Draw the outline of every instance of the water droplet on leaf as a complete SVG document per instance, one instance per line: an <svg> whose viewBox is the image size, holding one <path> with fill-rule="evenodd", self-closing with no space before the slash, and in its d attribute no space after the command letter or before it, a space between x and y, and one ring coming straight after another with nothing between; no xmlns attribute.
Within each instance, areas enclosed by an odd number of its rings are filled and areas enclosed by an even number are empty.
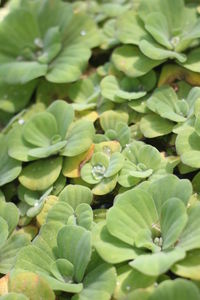
<svg viewBox="0 0 200 300"><path fill-rule="evenodd" d="M18 122L20 125L23 125L25 121L23 120L25 119L19 119Z"/></svg>
<svg viewBox="0 0 200 300"><path fill-rule="evenodd" d="M172 37L170 41L173 47L175 48L178 44L180 42L180 38L177 36L173 36L175 37Z"/></svg>
<svg viewBox="0 0 200 300"><path fill-rule="evenodd" d="M108 146L104 146L103 149L104 153L108 155L109 157L111 154L111 150Z"/></svg>
<svg viewBox="0 0 200 300"><path fill-rule="evenodd" d="M93 166L92 170L92 174L95 179L97 180L102 179L106 170L105 166L101 165L103 164L98 164L94 166Z"/></svg>
<svg viewBox="0 0 200 300"><path fill-rule="evenodd" d="M39 201L36 201L34 205L34 207L40 206L39 205Z"/></svg>
<svg viewBox="0 0 200 300"><path fill-rule="evenodd" d="M35 38L34 43L38 48L43 48L44 44L43 46L43 41L39 38Z"/></svg>
<svg viewBox="0 0 200 300"><path fill-rule="evenodd" d="M85 36L86 35L86 31L84 30L83 30L80 32L81 36Z"/></svg>

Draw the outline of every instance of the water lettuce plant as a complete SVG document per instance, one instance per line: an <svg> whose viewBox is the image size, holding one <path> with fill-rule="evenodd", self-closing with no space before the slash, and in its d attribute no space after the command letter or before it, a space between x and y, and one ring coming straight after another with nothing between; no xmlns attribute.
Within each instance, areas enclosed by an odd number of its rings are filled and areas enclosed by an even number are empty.
<svg viewBox="0 0 200 300"><path fill-rule="evenodd" d="M74 111L72 106L61 100L57 100L48 107L45 112L38 113L33 116L26 122L22 126L18 126L9 133L9 155L12 157L22 161L28 161L35 160L39 158L44 158L59 153L63 156L75 156L88 149L91 143L94 130L91 123L84 120L77 121L77 124L72 124L74 117ZM16 147L13 147L14 143Z"/></svg>
<svg viewBox="0 0 200 300"><path fill-rule="evenodd" d="M185 123L190 121L190 120L194 114L196 104L200 96L200 91L199 87L195 87L190 89L187 94L187 88L184 92L184 88L178 87L179 91L176 93L172 86L165 85L156 89L149 99L146 100L146 105L151 112L146 114L142 119L140 125L141 130L145 136L150 138L168 134L172 131L176 132L176 128ZM180 125L175 127L175 124Z"/></svg>
<svg viewBox="0 0 200 300"><path fill-rule="evenodd" d="M113 291L115 284L115 273L113 267L99 260L98 259L95 268L91 268L88 264L96 259L92 257L91 232L78 225L70 225L64 226L58 222L50 222L43 226L38 237L34 240L33 245L25 247L20 253L16 263L14 272L18 270L20 271L25 270L38 274L47 281L54 291L64 291L72 294L78 294L70 299L82 299L91 295L95 296L98 295L99 299L109 299L110 295ZM96 289L92 289L94 285Z"/></svg>
<svg viewBox="0 0 200 300"><path fill-rule="evenodd" d="M129 265L140 272L150 276L159 276L167 271L178 261L180 261L186 257L187 251L198 249L200 239L198 225L198 211L200 207L198 203L197 206L187 209L187 205L192 192L192 188L191 183L187 180L180 180L173 175L168 175L152 182L146 182L131 190L117 196L114 206L110 208L107 214L106 222L99 223L94 230L94 244L100 256L108 262L116 264L125 261L130 261ZM194 228L192 238L189 233L190 228ZM112 252L112 257L108 254Z"/></svg>
<svg viewBox="0 0 200 300"><path fill-rule="evenodd" d="M73 81L78 79L86 65L91 53L89 49L99 44L99 35L95 24L88 16L80 14L74 14L71 5L60 1L51 1L45 0L43 1L35 1L34 4L27 1L21 1L17 8L11 10L1 23L1 38L0 61L1 71L0 75L1 81L12 84L25 83L39 77L44 76L48 81L60 83Z"/></svg>
<svg viewBox="0 0 200 300"><path fill-rule="evenodd" d="M113 56L113 60L117 67L118 67L128 75L127 72L131 73L134 78L145 74L154 67L169 59L174 59L185 67L193 71L198 72L198 60L196 57L199 49L192 50L192 48L199 45L199 41L198 40L200 35L198 14L195 9L185 6L184 0L177 0L175 6L172 0L154 0L149 4L149 0L143 0L140 5L138 14L133 11L125 12L118 21L117 26L117 35L120 41L126 45L117 49ZM121 60L117 62L116 56L119 56ZM188 54L186 53L187 49L191 50ZM124 66L120 64L124 60ZM129 58L130 66L127 65ZM126 55L127 51L130 55ZM129 47L125 44L130 44Z"/></svg>
<svg viewBox="0 0 200 300"><path fill-rule="evenodd" d="M157 178L164 175L168 172L170 172L170 169L167 169L167 161L161 154L158 150L150 145L147 145L140 141L136 141L129 144L125 148L122 153L125 158L125 162L120 172L118 180L119 184L125 187L131 187L137 185L141 181L147 179L153 180L153 178Z"/></svg>
<svg viewBox="0 0 200 300"><path fill-rule="evenodd" d="M115 187L117 183L117 180L118 174L122 167L123 166L124 158L121 153L117 152L114 153L110 155L110 156L105 153L99 152L95 152L92 157L90 161L84 165L81 169L81 178L86 182L95 186L92 188L92 192L96 195L101 195L106 194L112 191Z"/></svg>
<svg viewBox="0 0 200 300"><path fill-rule="evenodd" d="M200 98L200 8L198 0L33 0L1 0L0 6L0 300L162 300L200 300Z"/></svg>

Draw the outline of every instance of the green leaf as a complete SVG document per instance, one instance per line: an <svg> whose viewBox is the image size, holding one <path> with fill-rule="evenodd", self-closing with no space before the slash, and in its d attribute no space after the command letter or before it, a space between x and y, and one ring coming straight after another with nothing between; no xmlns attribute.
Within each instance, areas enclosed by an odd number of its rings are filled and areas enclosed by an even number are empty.
<svg viewBox="0 0 200 300"><path fill-rule="evenodd" d="M81 227L77 226L65 226L59 231L57 239L58 249L58 251L60 258L64 258L70 261L74 266L74 278L77 282L81 282L83 278L85 271L90 259L91 255L91 236L90 232Z"/></svg>
<svg viewBox="0 0 200 300"><path fill-rule="evenodd" d="M99 39L101 38L98 30L97 26L92 18L87 15L83 13L78 13L74 15L69 25L65 27L64 37L65 39L65 45L68 45L73 43L79 45L81 44L87 46L88 48L92 48L98 46L101 40Z"/></svg>
<svg viewBox="0 0 200 300"><path fill-rule="evenodd" d="M157 149L149 145L145 145L140 142L136 141L126 146L126 147L123 152L124 157L125 156L126 160L124 164L118 180L118 181L122 186L127 187L133 186L137 184L142 178L147 178L153 174L153 172L157 170L161 164L161 156Z"/></svg>
<svg viewBox="0 0 200 300"><path fill-rule="evenodd" d="M200 178L200 172L198 172L194 177L192 181L193 188L195 192L199 193L200 191L200 184L199 186Z"/></svg>
<svg viewBox="0 0 200 300"><path fill-rule="evenodd" d="M142 118L140 122L140 129L144 136L148 138L153 138L161 136L166 135L172 132L174 125L172 122L162 118L159 116L155 114L148 114L143 117Z"/></svg>
<svg viewBox="0 0 200 300"><path fill-rule="evenodd" d="M22 163L12 158L8 155L8 150L7 139L3 137L0 137L1 148L0 151L0 186L1 186L12 181L16 179L20 173L22 169L21 164Z"/></svg>
<svg viewBox="0 0 200 300"><path fill-rule="evenodd" d="M124 299L125 295L127 297L132 294L131 293L132 291L141 289L141 290L151 286L151 285L155 283L156 279L157 278L153 276L149 276L145 275L138 271L133 269L128 265L123 264L117 268L117 280L118 284L115 290L114 297L117 299Z"/></svg>
<svg viewBox="0 0 200 300"><path fill-rule="evenodd" d="M63 158L60 157L56 158L50 158L36 161L36 162L31 163L23 169L22 173L20 174L19 179L20 183L27 188L34 191L42 191L46 189L52 185L57 179L59 177L62 166L62 159Z"/></svg>
<svg viewBox="0 0 200 300"><path fill-rule="evenodd" d="M71 84L69 87L68 94L71 100L73 100L73 102L83 104L96 102L97 98L98 100L99 92L100 92L98 86L95 86L95 82L93 82L92 78L85 78L84 80L82 79L76 82Z"/></svg>
<svg viewBox="0 0 200 300"><path fill-rule="evenodd" d="M31 156L29 157L40 158L45 158L56 154L64 148L67 142L65 141L60 141L62 142L57 142L54 144L44 147L34 148L28 151L28 154ZM60 136L58 135L54 135L56 136L52 137L53 141L55 139L60 139Z"/></svg>
<svg viewBox="0 0 200 300"><path fill-rule="evenodd" d="M184 279L177 279L175 280L168 280L161 283L150 296L148 300L161 300L159 299L166 300L173 300L175 299L180 300L189 300L187 299L196 300L200 300L199 291L195 284L191 282Z"/></svg>
<svg viewBox="0 0 200 300"><path fill-rule="evenodd" d="M181 200L185 205L185 207L188 203L189 199L192 194L192 186L189 180L185 179L180 180L180 179L173 175L167 175L151 183L147 189L147 191L152 197L159 215L160 215L162 207L167 200L171 198L177 198Z"/></svg>
<svg viewBox="0 0 200 300"><path fill-rule="evenodd" d="M195 130L198 135L199 137L200 135L200 115L198 114L197 114L194 126Z"/></svg>
<svg viewBox="0 0 200 300"><path fill-rule="evenodd" d="M116 276L115 269L111 266L107 264L101 264L91 271L86 275L83 281L83 289L81 293L76 295L72 297L72 300L85 300L90 299L109 300L114 290L116 283Z"/></svg>
<svg viewBox="0 0 200 300"><path fill-rule="evenodd" d="M74 116L74 112L73 107L69 104L62 100L58 100L54 102L48 107L47 112L49 112L55 117L57 125L59 135L63 138L61 139L65 139L67 131L69 127L73 120ZM50 131L49 127L48 130Z"/></svg>
<svg viewBox="0 0 200 300"><path fill-rule="evenodd" d="M80 204L85 203L90 205L93 197L90 189L84 186L78 185L69 185L63 189L59 196L59 201L61 202L65 202L67 203L75 210Z"/></svg>
<svg viewBox="0 0 200 300"><path fill-rule="evenodd" d="M6 112L10 113L14 113L18 112L24 108L28 103L34 90L36 85L36 81L32 81L27 84L23 85L9 85L4 83L0 84L0 109Z"/></svg>
<svg viewBox="0 0 200 300"><path fill-rule="evenodd" d="M66 138L67 139L67 143L65 147L61 153L64 156L71 156L69 157L75 156L89 149L92 143L92 141L94 134L94 127L92 122L85 120L80 120L76 122L69 128Z"/></svg>
<svg viewBox="0 0 200 300"><path fill-rule="evenodd" d="M75 211L74 210L68 203L62 201L55 204L49 211L46 218L46 223L50 222L55 221L59 222L65 225L78 225L88 230L91 230L93 219L93 213L91 208L88 204L84 203L78 205Z"/></svg>
<svg viewBox="0 0 200 300"><path fill-rule="evenodd" d="M161 156L159 151L155 148L149 145L145 145L140 149L138 159L138 163L140 163L144 164L147 168L151 168L154 170L158 169L158 168L161 163Z"/></svg>
<svg viewBox="0 0 200 300"><path fill-rule="evenodd" d="M139 231L136 237L135 242L136 247L141 248L145 248L155 253L160 251L160 247L158 243L158 246L155 241L156 237L153 242L153 236L152 238L153 233L148 229L143 229ZM158 228L151 226L156 229L155 230L159 231ZM155 234L155 236L158 235L160 234Z"/></svg>
<svg viewBox="0 0 200 300"><path fill-rule="evenodd" d="M144 289L138 289L127 295L126 296L126 300L133 300L131 299L138 300L148 300L149 298L150 292Z"/></svg>
<svg viewBox="0 0 200 300"><path fill-rule="evenodd" d="M114 152L111 156L108 167L104 175L105 178L108 178L114 175L120 171L124 163L124 158L121 153L117 152L115 154Z"/></svg>
<svg viewBox="0 0 200 300"><path fill-rule="evenodd" d="M43 225L40 230L38 235L36 237L33 242L33 245L40 249L45 253L53 260L55 259L55 249L57 246L57 235L59 231L63 226L64 225L58 222L50 222L48 223Z"/></svg>
<svg viewBox="0 0 200 300"><path fill-rule="evenodd" d="M74 268L73 266L68 260L64 259L58 259L52 264L51 269L51 271L55 278L56 278L61 281L68 281L72 279L74 272Z"/></svg>
<svg viewBox="0 0 200 300"><path fill-rule="evenodd" d="M170 36L171 34L166 17L162 13L158 12L154 12L147 16L147 18L145 22L145 26L146 30L150 33L157 42L163 46L171 50L172 48L173 50L173 46L170 42Z"/></svg>
<svg viewBox="0 0 200 300"><path fill-rule="evenodd" d="M143 54L144 55L150 59L150 58L156 61L160 61L158 62L168 59L177 59L179 62L184 63L187 59L186 55L184 54L179 53L175 51L167 50L158 44L154 42L151 38L147 37L149 38L144 39L139 43L139 47Z"/></svg>
<svg viewBox="0 0 200 300"><path fill-rule="evenodd" d="M69 217L74 215L74 211L72 207L67 203L63 202L58 202L50 209L47 215L46 221L47 223L49 222L56 221L61 223L67 225L67 224Z"/></svg>
<svg viewBox="0 0 200 300"><path fill-rule="evenodd" d="M189 278L193 280L199 280L200 278L200 266L199 262L200 254L200 250L198 249L197 249L187 253L187 255L184 259L177 263L173 266L172 271L177 275L182 277Z"/></svg>
<svg viewBox="0 0 200 300"><path fill-rule="evenodd" d="M177 198L174 198L167 200L163 205L161 209L161 218L160 222L163 241L162 249L164 250L169 248L175 244L183 230L188 220L187 214L186 212L186 208L183 202Z"/></svg>
<svg viewBox="0 0 200 300"><path fill-rule="evenodd" d="M123 186L124 187L132 187L136 185L140 182L141 179L139 177L135 177L135 173L134 176L130 174L133 174L133 170L136 168L134 164L128 160L125 160L124 165L121 171L120 172L118 179L119 184ZM152 171L150 174L151 175ZM145 174L145 176L144 179L146 176Z"/></svg>
<svg viewBox="0 0 200 300"><path fill-rule="evenodd" d="M200 48L197 48L189 52L189 54L187 56L187 60L181 64L184 68L191 70L191 71L199 73L200 64L199 59L200 52Z"/></svg>
<svg viewBox="0 0 200 300"><path fill-rule="evenodd" d="M84 203L82 203L77 207L75 212L77 221L77 224L82 227L88 230L90 230L92 229L93 219L93 213L92 209L88 204Z"/></svg>
<svg viewBox="0 0 200 300"><path fill-rule="evenodd" d="M26 10L24 9L16 9L9 13L4 20L1 25L0 36L1 42L0 52L7 55L7 60L1 63L1 67L0 76L1 80L10 84L25 83L35 78L45 75L47 70L47 65L42 65L37 62L31 61L16 61L16 58L21 55L21 50L29 48L34 48L34 39L40 36L38 25L35 16Z"/></svg>
<svg viewBox="0 0 200 300"><path fill-rule="evenodd" d="M95 175L94 170L95 172L96 168L95 166L93 167L91 163L86 163L81 169L81 173L80 171L81 177L82 179L89 184L98 184L101 180L103 177L103 172L105 168L104 165L98 163L97 166L99 170L99 167L100 169L100 175L98 170L97 171L97 176L92 176ZM101 171L102 169L102 173Z"/></svg>
<svg viewBox="0 0 200 300"><path fill-rule="evenodd" d="M29 153L29 152L32 148L32 146L27 142L23 139L23 127L17 127L17 126L11 130L8 135L8 154L13 158L20 161L27 161L34 160L35 158L30 156Z"/></svg>
<svg viewBox="0 0 200 300"><path fill-rule="evenodd" d="M154 223L157 223L158 217L155 205L153 200L150 195L143 191L138 189L139 190L131 190L119 195L115 204L109 211L107 215L107 227L109 232L114 236L118 238L129 245L133 245L138 232L142 229L150 229ZM131 200L134 198L134 201Z"/></svg>
<svg viewBox="0 0 200 300"><path fill-rule="evenodd" d="M15 266L15 270L21 269L19 270L30 271L36 273L42 273L46 274L50 273L50 267L54 261L47 253L41 249L33 245L32 245L25 247L19 252Z"/></svg>
<svg viewBox="0 0 200 300"><path fill-rule="evenodd" d="M151 97L147 100L147 107L154 112L159 114L162 117L175 122L183 122L186 120L186 116L183 111L182 111L180 106L183 102L185 100L178 100L177 94L175 92L173 88L166 86L156 89L155 91Z"/></svg>
<svg viewBox="0 0 200 300"><path fill-rule="evenodd" d="M182 28L182 27L185 22L185 15L187 12L186 8L184 6L184 1L182 0L177 0L175 4L172 0L166 1L154 0L150 3L146 0L142 0L139 9L139 15L141 19L145 22L147 16L151 13L156 11L161 12L165 15L166 18L171 30L174 31ZM195 18L195 14L193 11L192 13L192 17L194 15Z"/></svg>
<svg viewBox="0 0 200 300"><path fill-rule="evenodd" d="M127 75L127 76L134 77L138 77L146 74L155 67L163 62L163 60L153 60L149 58L142 53L140 51L137 47L129 45L125 45L115 49L112 55L112 61L117 69L121 71Z"/></svg>
<svg viewBox="0 0 200 300"><path fill-rule="evenodd" d="M5 82L9 84L24 84L34 79L45 75L47 71L47 65L41 64L37 62L16 62L15 59L14 60L10 60L12 61L8 63L0 63L0 80Z"/></svg>
<svg viewBox="0 0 200 300"><path fill-rule="evenodd" d="M180 248L176 248L171 251L167 252L160 252L152 254L146 254L138 256L135 260L130 263L129 262L130 266L139 271L147 275L152 276L157 276L162 274L168 271L174 263L184 258L185 256L185 251Z"/></svg>
<svg viewBox="0 0 200 300"><path fill-rule="evenodd" d="M30 240L28 235L26 234L18 233L14 233L4 244L2 248L1 246L0 253L1 258L0 261L0 273L2 274L6 274L13 268L15 264L16 258L21 249L29 244Z"/></svg>
<svg viewBox="0 0 200 300"><path fill-rule="evenodd" d="M46 147L50 145L53 137L58 134L57 122L56 121L55 117L51 114L47 112L41 112L32 117L27 123L25 123L23 130L23 136L27 142L37 147Z"/></svg>
<svg viewBox="0 0 200 300"><path fill-rule="evenodd" d="M4 219L6 222L8 226L8 232L10 236L12 232L13 232L17 225L19 220L19 211L17 207L16 207L14 203L10 202L9 203L2 201L0 201L0 217Z"/></svg>
<svg viewBox="0 0 200 300"><path fill-rule="evenodd" d="M2 41L0 49L0 53L5 53L9 56L13 57L19 55L19 51L24 48L28 45L33 47L35 38L40 36L39 28L35 16L31 13L24 9L15 9L10 12L6 17L1 24L0 37L1 41ZM21 34L19 37L19 31ZM15 78L18 79L20 78Z"/></svg>
<svg viewBox="0 0 200 300"><path fill-rule="evenodd" d="M127 124L128 122L128 118L129 118L127 113L123 112L119 112L108 110L101 114L100 119L100 124L103 130L106 131L110 129L116 129L116 124L120 122L120 123L124 123Z"/></svg>
<svg viewBox="0 0 200 300"><path fill-rule="evenodd" d="M22 201L27 203L28 205L33 206L38 199L40 199L41 195L41 193L37 191L32 191L26 188L22 185L20 184L18 187L18 191L17 191L19 199Z"/></svg>
<svg viewBox="0 0 200 300"><path fill-rule="evenodd" d="M192 127L186 127L184 130L179 133L176 139L176 149L177 153L181 156L181 161L186 165L191 166L189 167L199 168L200 166L199 160L200 156L200 142L199 144L200 139L199 135L196 133L194 128Z"/></svg>
<svg viewBox="0 0 200 300"><path fill-rule="evenodd" d="M8 230L8 226L6 221L1 217L0 218L0 225L1 229L0 236L0 246L2 246L5 242L7 239L9 233Z"/></svg>
<svg viewBox="0 0 200 300"><path fill-rule="evenodd" d="M146 92L145 91L141 91L134 85L139 84L139 81L135 80L135 84L133 80L128 80L130 79L126 78L119 80L115 77L116 76L110 75L104 78L101 82L101 90L102 94L105 98L117 103L121 103L135 99L141 98L141 97L145 96Z"/></svg>
<svg viewBox="0 0 200 300"><path fill-rule="evenodd" d="M92 191L94 195L104 195L109 193L113 190L114 190L115 187L117 183L117 175L114 175L114 176L107 178L103 178L97 185L93 187Z"/></svg>
<svg viewBox="0 0 200 300"><path fill-rule="evenodd" d="M47 80L54 83L65 83L72 82L80 78L81 75L83 70L86 67L88 59L90 58L91 53L88 47L83 44L77 43L72 43L63 48L61 52L59 54L54 60L51 65L51 69L48 70L46 77Z"/></svg>
<svg viewBox="0 0 200 300"><path fill-rule="evenodd" d="M68 293L80 293L83 287L82 283L76 284L78 283L71 283L65 282L65 283L60 281L56 279L51 276L45 274L39 273L42 277L46 280L53 290L58 291L62 291Z"/></svg>
<svg viewBox="0 0 200 300"><path fill-rule="evenodd" d="M117 37L121 43L125 44L131 44L138 45L140 41L146 34L146 32L141 21L135 11L131 10L126 12L120 16L117 20L116 26L117 30Z"/></svg>
<svg viewBox="0 0 200 300"><path fill-rule="evenodd" d="M59 281L53 277L51 271L51 267L55 260L55 256L49 256L49 252L46 251L47 244L45 248L43 250L33 245L23 248L18 255L15 267L16 270L21 269L19 270L30 271L36 273L41 276L44 280L46 280L53 290L63 291L71 293L79 293L82 289L82 284L77 284ZM51 240L51 235L48 231L48 238L50 242ZM57 223L51 223L54 228Z"/></svg>
<svg viewBox="0 0 200 300"><path fill-rule="evenodd" d="M108 231L104 223L105 222L101 222L97 224L96 224L92 232L93 236L93 243L98 253L102 258L104 260L109 263L114 264L119 263L133 259L134 259L140 254L140 250L137 249L131 245L130 245L111 235ZM109 254L112 253L112 255Z"/></svg>
<svg viewBox="0 0 200 300"><path fill-rule="evenodd" d="M190 208L188 212L188 220L187 224L180 237L178 242L178 246L179 246L185 250L187 250L186 251L195 249L200 247L200 227L199 225L200 221L198 216L200 212L200 205L198 204L199 205ZM192 235L191 233L192 231Z"/></svg>

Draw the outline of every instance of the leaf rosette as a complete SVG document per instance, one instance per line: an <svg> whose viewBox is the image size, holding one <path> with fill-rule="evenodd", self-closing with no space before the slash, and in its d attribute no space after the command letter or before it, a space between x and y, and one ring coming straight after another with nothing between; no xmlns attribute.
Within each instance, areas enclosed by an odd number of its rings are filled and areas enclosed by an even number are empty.
<svg viewBox="0 0 200 300"><path fill-rule="evenodd" d="M112 153L111 155L106 154L105 152L100 152L100 151L94 153L90 161L84 165L81 169L81 178L86 182L92 185L93 186L92 190L93 194L98 195L104 195L111 192L115 187L117 183L118 174L121 169L122 168L124 163L124 159L123 155L119 152Z"/></svg>
<svg viewBox="0 0 200 300"><path fill-rule="evenodd" d="M113 61L117 68L126 73L134 77L142 76L156 66L167 60L175 60L186 68L199 73L199 64L198 62L199 48L192 50L188 55L187 50L191 50L195 46L199 46L200 28L200 21L196 12L195 8L187 7L183 0L179 0L175 3L171 0L153 0L150 5L148 0L142 0L139 7L138 13L132 10L124 13L117 21L117 37L125 45L115 50L113 54Z"/></svg>
<svg viewBox="0 0 200 300"><path fill-rule="evenodd" d="M74 115L74 111L71 105L62 100L57 100L48 107L46 111L35 114L26 122L21 126L16 126L9 134L9 155L14 158L21 161L29 161L48 157L59 153L64 156L75 156L87 150L92 143L92 139L94 132L94 128L92 122L84 120L80 120L74 123L73 124Z"/></svg>
<svg viewBox="0 0 200 300"><path fill-rule="evenodd" d="M120 172L118 179L119 184L125 187L131 187L136 185L140 182L147 179L151 180L155 177L162 176L166 175L167 171L166 166L167 168L167 161L163 158L158 150L154 146L144 144L143 142L136 141L129 144L125 148L122 153L125 158L124 164Z"/></svg>
<svg viewBox="0 0 200 300"><path fill-rule="evenodd" d="M87 16L81 13L74 14L71 4L60 1L53 1L45 0L32 3L26 1L19 1L19 4L8 13L1 23L0 38L2 42L0 49L0 80L12 84L25 83L39 77L44 76L48 81L57 83L72 82L79 78L86 66L91 54L90 48L96 47L99 43L99 34L95 23Z"/></svg>
<svg viewBox="0 0 200 300"><path fill-rule="evenodd" d="M166 272L172 268L175 263L184 259L189 251L199 249L200 245L199 219L197 216L200 210L199 204L187 208L188 201L192 193L192 186L188 180L180 180L173 175L168 175L151 183L146 182L140 185L136 188L117 196L114 206L108 211L106 222L99 223L94 229L94 244L101 257L106 261L112 263L118 263L132 260L129 265L143 274L150 276L158 276ZM112 251L112 257L108 254Z"/></svg>
<svg viewBox="0 0 200 300"><path fill-rule="evenodd" d="M179 128L190 122L195 113L195 107L197 106L200 95L200 87L194 87L188 91L185 85L180 83L178 90L177 94L171 86L165 85L156 89L151 96L147 99L146 104L151 113L148 112L141 120L140 124L140 128L145 137L151 138L160 136L168 134L173 131L178 133Z"/></svg>
<svg viewBox="0 0 200 300"><path fill-rule="evenodd" d="M60 291L70 293L73 299L83 299L88 298L88 295L93 295L95 298L98 294L99 299L105 299L109 300L115 286L115 273L114 268L98 259L93 258L92 253L91 232L80 226L74 225L63 226L60 222L50 222L42 226L39 234L31 246L27 246L19 253L14 271L30 271L39 275L49 284L54 291ZM95 263L95 268L93 267L93 263Z"/></svg>

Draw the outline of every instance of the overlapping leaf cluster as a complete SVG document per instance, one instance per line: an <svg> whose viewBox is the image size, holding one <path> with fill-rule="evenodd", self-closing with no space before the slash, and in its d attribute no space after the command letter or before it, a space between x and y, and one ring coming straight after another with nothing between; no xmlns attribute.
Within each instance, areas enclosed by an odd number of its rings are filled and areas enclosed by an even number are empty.
<svg viewBox="0 0 200 300"><path fill-rule="evenodd" d="M170 0L97 0L75 1L53 0L9 0L1 3L0 14L0 239L0 299L11 300L167 300L200 300L200 122L200 7L198 1Z"/></svg>

